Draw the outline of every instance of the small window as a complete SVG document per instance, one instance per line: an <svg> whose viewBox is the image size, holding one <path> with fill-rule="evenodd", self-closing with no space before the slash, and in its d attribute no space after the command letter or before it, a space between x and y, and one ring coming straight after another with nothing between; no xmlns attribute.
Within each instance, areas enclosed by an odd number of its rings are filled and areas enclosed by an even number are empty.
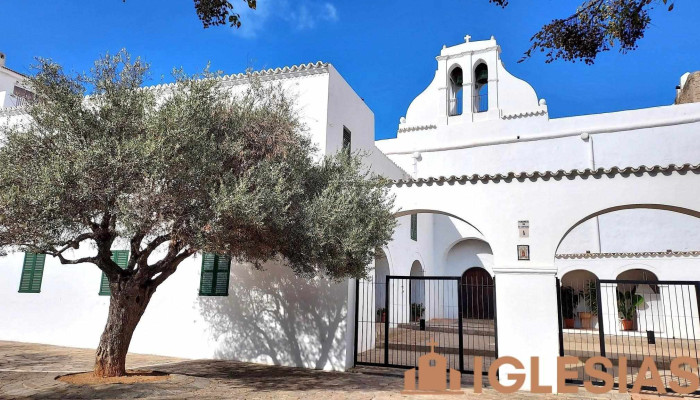
<svg viewBox="0 0 700 400"><path fill-rule="evenodd" d="M112 250L112 254L111 258L117 265L123 269L127 268L129 257L129 250ZM99 294L101 296L110 296L111 292L108 279L105 273L103 271L102 275Z"/></svg>
<svg viewBox="0 0 700 400"><path fill-rule="evenodd" d="M410 230L410 236L412 240L417 241L417 214L413 214L411 215Z"/></svg>
<svg viewBox="0 0 700 400"><path fill-rule="evenodd" d="M347 153L351 153L351 132L348 128L344 127L343 128L343 139L342 150Z"/></svg>
<svg viewBox="0 0 700 400"><path fill-rule="evenodd" d="M429 366L434 367L436 366L436 360L430 360L429 362Z"/></svg>
<svg viewBox="0 0 700 400"><path fill-rule="evenodd" d="M228 257L205 252L202 258L202 263L199 296L227 296L229 283L230 265L231 259Z"/></svg>
<svg viewBox="0 0 700 400"><path fill-rule="evenodd" d="M25 253L25 256L20 280L19 293L38 293L40 292L45 261L45 254Z"/></svg>

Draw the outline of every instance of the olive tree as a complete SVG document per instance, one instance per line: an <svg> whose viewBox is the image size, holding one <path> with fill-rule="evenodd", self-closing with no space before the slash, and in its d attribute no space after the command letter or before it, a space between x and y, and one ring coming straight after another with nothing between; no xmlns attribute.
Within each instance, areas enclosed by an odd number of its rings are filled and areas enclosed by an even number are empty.
<svg viewBox="0 0 700 400"><path fill-rule="evenodd" d="M41 253L58 258L62 264L92 263L108 277L111 294L107 321L96 352L95 375L106 377L125 375L125 359L134 330L157 288L188 258L199 252L218 253L257 267L273 259L285 264L300 276L323 276L333 280L364 276L366 267L373 260L375 249L389 242L394 228L393 204L384 179L368 174L358 154L319 155L295 112L294 101L277 85L251 81L244 93L232 94L215 75L206 72L195 77L176 72L176 82L165 86L142 88L149 66L124 52L99 58L89 73L72 75L50 60L39 59L36 74L27 80L37 99L27 107L23 122L4 125L1 132L0 166L0 245L4 249ZM124 270L111 260L113 244L121 242L131 250Z"/></svg>

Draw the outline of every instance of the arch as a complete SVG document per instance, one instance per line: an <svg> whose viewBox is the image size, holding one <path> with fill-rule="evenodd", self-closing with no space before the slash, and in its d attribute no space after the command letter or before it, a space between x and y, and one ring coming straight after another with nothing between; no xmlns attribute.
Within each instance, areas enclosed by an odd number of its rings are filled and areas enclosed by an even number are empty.
<svg viewBox="0 0 700 400"><path fill-rule="evenodd" d="M467 268L479 267L485 269L493 277L493 252L489 243L481 238L468 237L464 237L456 240L448 246L442 257L443 265L445 266L444 275L456 275Z"/></svg>
<svg viewBox="0 0 700 400"><path fill-rule="evenodd" d="M410 279L409 297L411 305L416 304L425 305L425 281L418 279ZM424 270L422 265L419 260L415 260L412 264L410 272L410 276L415 277L424 277Z"/></svg>
<svg viewBox="0 0 700 400"><path fill-rule="evenodd" d="M659 280L655 273L645 268L629 268L618 274L616 278L617 281L635 281L658 282ZM633 283L617 283L617 290L620 292L635 291L645 284ZM659 290L658 285L651 283L647 284L653 293L658 294Z"/></svg>
<svg viewBox="0 0 700 400"><path fill-rule="evenodd" d="M392 256L390 251L388 245L379 249L375 255L375 261L379 254L382 254L386 259L389 274L391 275L392 274L394 270Z"/></svg>
<svg viewBox="0 0 700 400"><path fill-rule="evenodd" d="M562 287L567 286L580 289L582 290L584 287L580 283L594 282L598 279L597 275L591 271L586 269L578 268L569 271L562 275L560 279L560 284Z"/></svg>
<svg viewBox="0 0 700 400"><path fill-rule="evenodd" d="M381 249L379 249L375 257L374 283L375 285L375 310L385 307L386 295L386 278L390 273L390 266L388 258L385 252Z"/></svg>
<svg viewBox="0 0 700 400"><path fill-rule="evenodd" d="M462 307L464 318L470 319L493 320L495 315L494 292L494 282L492 276L486 269L479 267L472 267L466 269L461 277L462 303Z"/></svg>
<svg viewBox="0 0 700 400"><path fill-rule="evenodd" d="M635 261L633 262L624 264L619 266L613 270L612 269L610 276L612 277L609 279L617 279L617 277L629 270L637 269L648 270L652 274L657 277L662 272L657 268L649 263L643 262L639 262Z"/></svg>
<svg viewBox="0 0 700 400"><path fill-rule="evenodd" d="M412 214L423 213L430 213L448 216L456 219L465 223L469 225L473 228L479 233L483 235L483 232L477 228L477 227L466 220L454 214L447 212L438 210L430 209L412 209L408 210L401 210L394 213L394 217L397 218L408 215ZM486 240L485 238L482 240Z"/></svg>
<svg viewBox="0 0 700 400"><path fill-rule="evenodd" d="M448 76L449 76L449 81L448 116L456 116L462 114L463 104L463 84L464 80L463 75L463 70L459 64L453 64L450 68Z"/></svg>
<svg viewBox="0 0 700 400"><path fill-rule="evenodd" d="M474 64L473 73L473 112L478 113L488 111L488 86L489 74L487 62L480 60Z"/></svg>
<svg viewBox="0 0 700 400"><path fill-rule="evenodd" d="M420 261L415 259L411 266L410 275L411 276L417 276L421 277L424 276L424 270L422 265Z"/></svg>
<svg viewBox="0 0 700 400"><path fill-rule="evenodd" d="M632 209L649 209L662 210L680 213L698 218L700 218L700 211L690 209L681 207L662 204L627 204L607 208L588 215L580 219L567 230L560 239L556 247L555 254L556 254L565 238L577 227L583 223L595 217L617 211Z"/></svg>
<svg viewBox="0 0 700 400"><path fill-rule="evenodd" d="M563 325L564 329L594 329L597 323L595 315L597 315L598 306L596 281L599 279L593 272L585 269L573 269L561 276L560 283L559 302Z"/></svg>
<svg viewBox="0 0 700 400"><path fill-rule="evenodd" d="M672 299L670 295L663 301L659 285L654 283L659 281L655 273L643 268L630 268L620 273L616 278L617 282L614 295L618 312L620 317L623 331L643 331L654 330L661 321L654 322L654 315L663 315L664 302L668 305L675 303L670 307L680 308L677 299ZM636 302L641 298L641 303Z"/></svg>

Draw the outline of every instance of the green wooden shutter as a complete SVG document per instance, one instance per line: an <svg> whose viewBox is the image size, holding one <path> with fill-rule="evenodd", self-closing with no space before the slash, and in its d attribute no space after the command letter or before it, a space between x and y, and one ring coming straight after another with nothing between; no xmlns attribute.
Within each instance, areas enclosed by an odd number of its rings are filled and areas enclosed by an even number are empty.
<svg viewBox="0 0 700 400"><path fill-rule="evenodd" d="M213 295L214 289L214 285L216 270L216 255L211 253L204 253L202 259L202 263L200 283L200 296L209 296Z"/></svg>
<svg viewBox="0 0 700 400"><path fill-rule="evenodd" d="M40 292L42 282L46 254L35 254L35 259L34 268L32 276L32 291L38 293Z"/></svg>
<svg viewBox="0 0 700 400"><path fill-rule="evenodd" d="M202 264L199 296L228 296L228 291L230 264L230 258L225 256L221 256L211 253L204 253L202 259Z"/></svg>
<svg viewBox="0 0 700 400"><path fill-rule="evenodd" d="M217 261L216 282L214 290L214 294L218 296L227 296L228 294L229 279L230 273L230 265L231 261L229 257L223 256L217 256Z"/></svg>
<svg viewBox="0 0 700 400"><path fill-rule="evenodd" d="M127 268L129 257L129 250L112 250L112 254L111 258L117 265L123 269ZM109 281L105 273L103 271L101 279L99 295L104 296L111 296L111 291L109 285Z"/></svg>
<svg viewBox="0 0 700 400"><path fill-rule="evenodd" d="M35 254L29 253L25 253L24 261L21 276L19 291L21 293L32 293L31 288L33 268L35 258Z"/></svg>
<svg viewBox="0 0 700 400"><path fill-rule="evenodd" d="M25 253L25 255L21 277L19 291L21 293L38 293L40 292L45 261L45 254Z"/></svg>
<svg viewBox="0 0 700 400"><path fill-rule="evenodd" d="M417 214L413 214L411 215L410 226L410 236L412 240L417 241Z"/></svg>

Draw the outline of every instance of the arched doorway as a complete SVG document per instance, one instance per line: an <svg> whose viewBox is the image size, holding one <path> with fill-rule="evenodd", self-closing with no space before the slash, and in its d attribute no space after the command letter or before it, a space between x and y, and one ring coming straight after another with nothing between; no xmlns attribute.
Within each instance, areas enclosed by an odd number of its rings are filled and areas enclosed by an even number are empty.
<svg viewBox="0 0 700 400"><path fill-rule="evenodd" d="M463 274L461 279L462 301L462 308L464 317L468 319L493 319L495 310L493 298L494 298L494 286L493 279L486 269L479 267L468 268Z"/></svg>
<svg viewBox="0 0 700 400"><path fill-rule="evenodd" d="M589 330L596 329L598 325L598 319L597 288L596 284L597 276L588 270L578 269L567 272L563 275L560 281L560 289L559 298L560 312L564 329L578 329Z"/></svg>
<svg viewBox="0 0 700 400"><path fill-rule="evenodd" d="M388 258L382 249L377 251L375 259L374 284L375 302L375 312L377 312L385 307L386 297L386 278L390 273ZM380 311L377 315L381 318Z"/></svg>
<svg viewBox="0 0 700 400"><path fill-rule="evenodd" d="M642 268L637 268L624 271L617 276L617 281L615 298L622 331L653 331L664 332L666 321L659 318L660 315L665 315L665 308L671 307L669 311L676 310L685 310L685 305L679 304L678 298L670 293L666 293L665 299L661 297L657 274ZM678 292L677 287L672 287L670 292ZM685 296L681 296L681 300L685 300Z"/></svg>
<svg viewBox="0 0 700 400"><path fill-rule="evenodd" d="M421 279L411 279L410 282L409 294L410 304L410 319L413 321L423 318L425 310L425 281ZM417 260L413 262L410 273L410 276L415 277L420 277L424 276L423 268L420 262Z"/></svg>

